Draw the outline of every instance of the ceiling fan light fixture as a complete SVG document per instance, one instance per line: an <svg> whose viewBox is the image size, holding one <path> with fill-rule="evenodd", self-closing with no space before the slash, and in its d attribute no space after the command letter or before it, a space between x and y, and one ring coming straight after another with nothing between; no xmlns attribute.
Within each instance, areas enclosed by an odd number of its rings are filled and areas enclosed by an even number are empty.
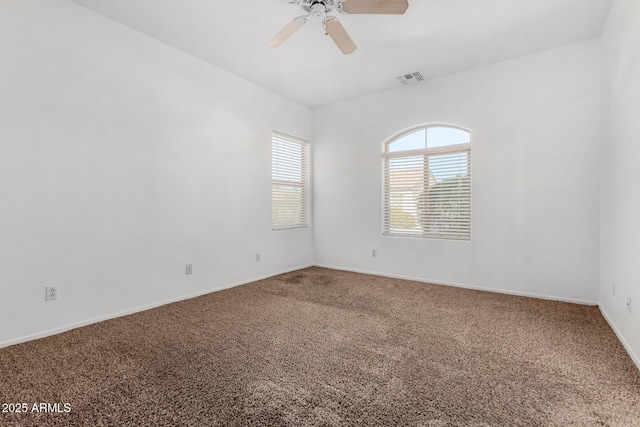
<svg viewBox="0 0 640 427"><path fill-rule="evenodd" d="M310 15L316 17L316 18L320 18L324 17L327 11L327 9L324 3L320 2L316 2L311 6Z"/></svg>

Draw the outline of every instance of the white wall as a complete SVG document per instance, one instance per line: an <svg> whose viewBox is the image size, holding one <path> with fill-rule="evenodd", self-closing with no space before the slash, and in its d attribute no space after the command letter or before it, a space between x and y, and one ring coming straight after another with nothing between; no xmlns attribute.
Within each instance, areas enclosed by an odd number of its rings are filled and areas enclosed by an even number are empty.
<svg viewBox="0 0 640 427"><path fill-rule="evenodd" d="M602 59L602 125L601 240L600 296L601 309L607 317L640 368L640 192L638 185L640 180L640 3L636 0L615 0L602 37L603 54ZM632 298L632 313L628 313L626 304L628 296ZM612 290L614 281L616 288L615 297Z"/></svg>
<svg viewBox="0 0 640 427"><path fill-rule="evenodd" d="M447 77L318 109L313 112L315 237L316 264L417 279L592 303L597 303L598 251L598 162L600 129L599 42L592 41L524 57ZM472 242L425 239L381 237L381 153L383 141L394 133L412 126L430 123L452 123L472 130ZM378 249L378 256L373 258L370 251Z"/></svg>
<svg viewBox="0 0 640 427"><path fill-rule="evenodd" d="M310 229L271 233L270 186L270 139L272 129L309 139L310 133L310 110L64 0L3 0L0 4L0 284L0 346L138 308L313 264L312 235ZM44 286L58 284L60 300L44 303ZM185 276L186 263L193 263L194 275ZM255 252L263 254L261 262L255 262Z"/></svg>

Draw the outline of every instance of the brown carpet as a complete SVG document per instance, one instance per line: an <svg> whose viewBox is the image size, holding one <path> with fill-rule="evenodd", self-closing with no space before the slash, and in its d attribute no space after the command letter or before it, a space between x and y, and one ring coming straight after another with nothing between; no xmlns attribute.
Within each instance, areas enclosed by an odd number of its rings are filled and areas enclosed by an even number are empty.
<svg viewBox="0 0 640 427"><path fill-rule="evenodd" d="M294 426L369 425L384 426L640 426L640 374L596 307L592 307L433 285L318 268L311 268L268 279L0 350L0 403L28 403L28 413L0 414L1 426L238 426L253 425ZM31 412L33 403L70 403L70 413Z"/></svg>

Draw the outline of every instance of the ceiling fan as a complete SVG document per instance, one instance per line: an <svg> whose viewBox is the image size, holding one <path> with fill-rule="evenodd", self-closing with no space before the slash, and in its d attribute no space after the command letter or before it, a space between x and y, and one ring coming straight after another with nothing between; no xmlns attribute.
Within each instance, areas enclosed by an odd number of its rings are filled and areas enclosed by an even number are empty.
<svg viewBox="0 0 640 427"><path fill-rule="evenodd" d="M330 36L344 55L352 54L357 48L354 42L336 17L328 14L333 11L349 14L404 14L408 7L408 0L292 0L288 3L300 6L307 14L298 16L267 42L267 46L274 48L279 46L288 38L313 18L321 18L325 34Z"/></svg>

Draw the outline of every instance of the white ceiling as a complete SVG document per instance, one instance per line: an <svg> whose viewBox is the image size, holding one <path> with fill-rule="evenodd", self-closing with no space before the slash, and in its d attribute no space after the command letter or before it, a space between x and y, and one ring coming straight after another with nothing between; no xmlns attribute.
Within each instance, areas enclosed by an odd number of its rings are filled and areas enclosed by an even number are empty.
<svg viewBox="0 0 640 427"><path fill-rule="evenodd" d="M303 14L301 9L282 0L72 0L145 34L300 103L313 108L397 87L396 76L418 71L429 79L519 56L599 37L611 5L611 0L409 0L409 8L405 15L337 15L358 46L358 50L352 55L343 56L330 38L325 36L319 21L314 20L301 29L277 49L266 48L266 41L296 16Z"/></svg>

